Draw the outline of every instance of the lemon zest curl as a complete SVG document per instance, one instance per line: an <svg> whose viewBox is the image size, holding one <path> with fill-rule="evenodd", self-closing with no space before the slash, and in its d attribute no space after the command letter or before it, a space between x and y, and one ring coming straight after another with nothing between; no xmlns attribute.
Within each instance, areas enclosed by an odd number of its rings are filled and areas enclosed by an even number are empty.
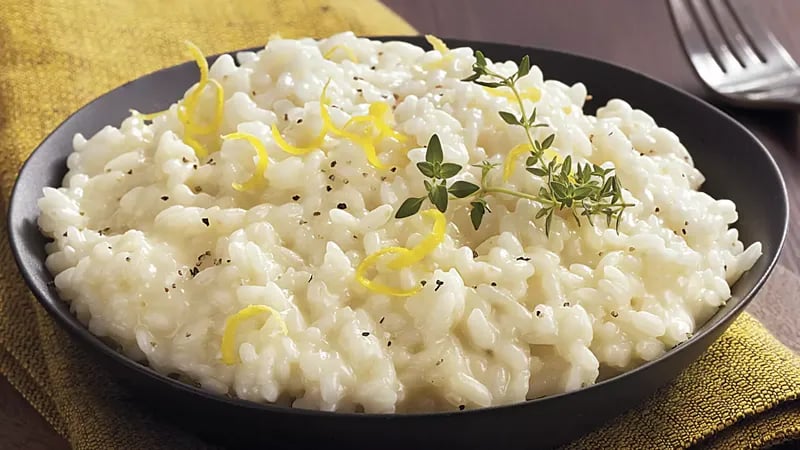
<svg viewBox="0 0 800 450"><path fill-rule="evenodd" d="M227 318L225 323L221 345L221 352L223 362L228 365L232 365L237 362L236 333L242 322L246 320L266 312L271 314L278 320L281 333L287 336L288 332L286 324L277 310L265 305L249 305Z"/></svg>
<svg viewBox="0 0 800 450"><path fill-rule="evenodd" d="M343 44L339 44L332 47L327 51L323 54L323 58L327 59L331 59L332 56L339 50L343 51L346 55L348 59L357 64L359 61L353 50L348 46Z"/></svg>
<svg viewBox="0 0 800 450"><path fill-rule="evenodd" d="M238 139L245 140L256 150L258 160L252 176L244 184L234 183L231 186L238 191L243 191L253 189L259 187L265 182L264 173L268 166L269 160L268 154L266 148L259 138L252 134L241 132L236 132L222 136L222 140L231 140Z"/></svg>
<svg viewBox="0 0 800 450"><path fill-rule="evenodd" d="M369 255L358 265L355 276L358 282L368 289L378 293L401 297L405 297L413 295L420 291L423 287L417 286L411 289L405 290L392 287L386 285L375 281L369 280L366 276L367 269L377 264L378 261L383 255L395 253L399 253L401 257L412 252L411 250L401 247L387 247Z"/></svg>
<svg viewBox="0 0 800 450"><path fill-rule="evenodd" d="M304 155L312 151L320 148L324 142L324 139L326 135L326 130L323 128L318 136L308 144L304 146L297 146L291 144L283 138L275 123L271 127L272 137L275 142L284 152L295 155Z"/></svg>
<svg viewBox="0 0 800 450"><path fill-rule="evenodd" d="M521 156L531 151L530 143L521 143L510 150L503 164L503 181L507 182L515 170L516 168L516 160ZM558 162L562 161L561 155L551 148L548 148L544 150L542 157L546 160L550 160L554 159Z"/></svg>
<svg viewBox="0 0 800 450"><path fill-rule="evenodd" d="M423 68L428 70L437 68L446 63L452 60L453 56L450 52L450 50L446 44L439 38L428 33L425 37L426 41L432 46L434 50L439 52L442 56L441 59L423 64Z"/></svg>
<svg viewBox="0 0 800 450"><path fill-rule="evenodd" d="M391 138L404 143L409 137L393 129L389 122L392 118L390 106L382 102L374 102L370 104L367 115L351 117L342 127L335 126L328 109L331 103L326 93L331 81L330 78L325 84L320 95L319 104L319 112L322 123L322 127L318 135L309 143L303 146L291 144L283 137L274 123L271 128L272 136L277 146L287 153L295 155L303 155L317 149L321 149L325 139L328 134L336 137L350 140L362 148L369 163L379 169L387 169L388 165L381 161L377 154L376 144L382 139ZM361 134L349 130L355 125L364 124L367 125Z"/></svg>
<svg viewBox="0 0 800 450"><path fill-rule="evenodd" d="M513 173L515 169L516 161L520 156L531 151L530 143L523 143L516 146L510 151L505 159L503 166L503 181L506 183Z"/></svg>
<svg viewBox="0 0 800 450"><path fill-rule="evenodd" d="M403 247L387 247L369 255L360 263L356 270L356 278L358 282L368 289L378 293L402 297L414 295L423 288L419 285L412 289L404 290L392 287L370 280L366 276L366 271L377 263L382 256L389 254L398 254L398 256L387 264L389 269L397 270L409 267L421 261L444 241L446 226L446 220L443 214L434 208L422 212L423 216L434 219L433 230L417 245L410 249Z"/></svg>
<svg viewBox="0 0 800 450"><path fill-rule="evenodd" d="M422 260L444 241L446 226L446 219L443 213L435 209L428 209L421 213L423 217L434 219L434 223L431 233L426 236L421 242L409 250L409 253L402 254L397 258L389 263L388 267L392 269L399 269L408 267Z"/></svg>
<svg viewBox="0 0 800 450"><path fill-rule="evenodd" d="M341 128L337 127L332 120L328 108L330 101L327 95L327 89L330 83L330 78L323 88L320 98L320 114L323 124L323 129L338 137L349 139L361 147L365 154L369 163L379 169L385 169L389 167L378 158L374 140L371 135L365 134L357 134L346 130L348 124L352 124L361 121L367 121L367 119L362 119L352 118ZM375 125L380 130L382 126L381 136L386 129L390 129L393 134L395 132L384 122L382 117L378 120L371 114L368 120L374 124L379 121L381 125ZM370 111L377 113L382 113L389 110L384 110L380 107L373 107L371 104Z"/></svg>

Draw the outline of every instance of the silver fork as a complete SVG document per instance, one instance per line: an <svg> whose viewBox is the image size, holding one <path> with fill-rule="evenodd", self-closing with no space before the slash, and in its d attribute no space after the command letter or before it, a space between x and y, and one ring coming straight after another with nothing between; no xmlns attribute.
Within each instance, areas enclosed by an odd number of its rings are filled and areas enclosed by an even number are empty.
<svg viewBox="0 0 800 450"><path fill-rule="evenodd" d="M685 50L696 72L705 84L724 101L741 107L771 109L800 109L800 69L795 61L775 37L758 19L751 7L760 2L748 1L733 7L730 0L669 0L672 16Z"/></svg>

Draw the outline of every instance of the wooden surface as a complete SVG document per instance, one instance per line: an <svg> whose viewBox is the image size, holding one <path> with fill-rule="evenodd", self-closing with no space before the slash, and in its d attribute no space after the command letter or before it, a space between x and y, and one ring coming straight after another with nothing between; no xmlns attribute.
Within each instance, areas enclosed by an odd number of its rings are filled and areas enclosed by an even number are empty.
<svg viewBox="0 0 800 450"><path fill-rule="evenodd" d="M661 1L623 0L586 1L582 0L384 0L388 5L404 17L422 33L434 33L438 36L503 42L556 49L587 55L631 67L703 97L707 96L686 60L672 26L666 3ZM790 194L792 224L781 264L795 274L800 274L800 130L797 112L751 112L739 110L727 110L759 136L769 149L783 171ZM70 448L64 439L58 436L7 382L0 376L0 449L59 449ZM796 59L800 62L800 33L791 33L800 19L800 0L733 0L734 4L748 2L759 7L753 13L761 16ZM800 347L797 298L786 295L776 301L766 302L760 297L748 308L778 337L797 351Z"/></svg>

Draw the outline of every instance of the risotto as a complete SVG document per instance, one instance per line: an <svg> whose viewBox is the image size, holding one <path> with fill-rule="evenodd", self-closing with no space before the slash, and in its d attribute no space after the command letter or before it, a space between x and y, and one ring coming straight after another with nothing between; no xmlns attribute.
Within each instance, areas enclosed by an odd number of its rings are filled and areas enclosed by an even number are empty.
<svg viewBox="0 0 800 450"><path fill-rule="evenodd" d="M62 298L93 334L115 343L123 353L161 372L223 395L308 409L378 413L460 410L512 403L575 390L657 358L686 339L730 298L730 287L762 254L759 242L746 247L738 240L736 205L698 191L704 179L677 136L622 100L612 100L593 115L583 112L588 88L545 79L537 66L487 60L484 67L501 76L519 75L514 88L480 85L469 79L477 59L471 48L450 49L433 37L431 51L403 42L379 42L345 33L321 40L272 38L263 50L220 56L209 69L193 46L200 70L199 81L166 111L149 114L132 113L118 128L108 126L90 138L76 135L62 187L44 189L38 226L49 239L47 264ZM578 171L564 175L565 183L581 182L580 165L617 176L615 201L627 206L614 217L573 215L570 208L551 208L531 194L554 187L530 164L539 149L542 158ZM529 148L525 127L513 123L521 108L536 115Z"/></svg>

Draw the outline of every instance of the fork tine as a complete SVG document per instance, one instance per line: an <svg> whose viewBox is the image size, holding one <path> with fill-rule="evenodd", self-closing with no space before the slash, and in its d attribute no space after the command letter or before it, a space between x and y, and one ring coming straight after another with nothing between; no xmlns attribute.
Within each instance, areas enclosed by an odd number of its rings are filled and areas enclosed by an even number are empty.
<svg viewBox="0 0 800 450"><path fill-rule="evenodd" d="M712 85L719 80L725 75L719 65L711 54L706 44L705 39L697 26L687 5L683 0L670 0L670 9L673 15L673 18L678 29L680 38L692 63L695 67L696 71L706 83Z"/></svg>
<svg viewBox="0 0 800 450"><path fill-rule="evenodd" d="M691 0L698 20L703 33L724 71L729 72L734 72L740 70L742 66L738 59L734 56L719 29L708 4L703 0Z"/></svg>
<svg viewBox="0 0 800 450"><path fill-rule="evenodd" d="M710 0L711 4L711 10L714 12L718 22L724 34L730 43L731 49L742 63L743 67L752 64L761 64L762 62L758 55L752 48L748 39L745 35L727 0Z"/></svg>
<svg viewBox="0 0 800 450"><path fill-rule="evenodd" d="M797 69L797 64L788 52L760 20L757 13L754 9L753 5L760 2L754 2L749 1L733 2L728 1L731 11L738 22L740 23L756 49L764 58L768 62L775 58L780 58L792 68Z"/></svg>

